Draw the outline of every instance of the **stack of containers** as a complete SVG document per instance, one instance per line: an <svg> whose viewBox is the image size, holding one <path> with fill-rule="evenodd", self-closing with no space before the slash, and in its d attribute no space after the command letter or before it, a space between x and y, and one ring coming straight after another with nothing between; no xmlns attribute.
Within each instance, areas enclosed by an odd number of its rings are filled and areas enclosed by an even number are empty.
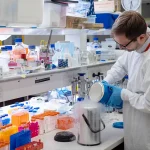
<svg viewBox="0 0 150 150"><path fill-rule="evenodd" d="M20 147L16 148L16 150L27 150L25 149L30 150L42 150L43 148L43 143L39 140L38 142L34 141Z"/></svg>
<svg viewBox="0 0 150 150"><path fill-rule="evenodd" d="M26 123L29 122L29 113L26 111L20 111L22 112L18 112L14 113L11 117L11 120L12 124L16 126L20 126L22 123Z"/></svg>
<svg viewBox="0 0 150 150"><path fill-rule="evenodd" d="M59 113L54 111L47 111L43 113L38 115L32 116L32 118L30 119L37 121L39 126L39 134L41 134L46 133L55 129L56 129L56 124L58 116Z"/></svg>
<svg viewBox="0 0 150 150"><path fill-rule="evenodd" d="M17 127L12 125L13 124L11 124L1 127L0 136L0 148L2 148L4 150L9 150L9 147L8 149L10 141L10 136L18 132L18 128Z"/></svg>

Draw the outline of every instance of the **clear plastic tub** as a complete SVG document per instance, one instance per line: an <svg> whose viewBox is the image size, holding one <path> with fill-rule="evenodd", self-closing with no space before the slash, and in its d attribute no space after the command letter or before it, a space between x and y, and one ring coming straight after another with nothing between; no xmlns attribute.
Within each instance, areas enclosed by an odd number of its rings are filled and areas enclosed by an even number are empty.
<svg viewBox="0 0 150 150"><path fill-rule="evenodd" d="M66 27L66 6L59 5L57 4L50 3L46 3L45 2L44 7L43 22L41 26L44 27Z"/></svg>
<svg viewBox="0 0 150 150"><path fill-rule="evenodd" d="M96 15L91 15L87 17L87 22L90 23L95 23L96 21Z"/></svg>
<svg viewBox="0 0 150 150"><path fill-rule="evenodd" d="M19 26L17 25L26 26L35 26L41 24L43 19L44 1L42 0L0 0L0 25L3 26L7 26L5 25L12 26Z"/></svg>
<svg viewBox="0 0 150 150"><path fill-rule="evenodd" d="M101 47L107 49L116 49L116 42L114 41L102 41L101 43Z"/></svg>

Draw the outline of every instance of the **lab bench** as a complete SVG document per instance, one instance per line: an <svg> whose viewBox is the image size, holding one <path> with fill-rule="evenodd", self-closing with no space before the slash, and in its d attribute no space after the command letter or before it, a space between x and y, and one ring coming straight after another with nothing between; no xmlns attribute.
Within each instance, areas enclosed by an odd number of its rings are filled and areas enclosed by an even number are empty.
<svg viewBox="0 0 150 150"><path fill-rule="evenodd" d="M49 149L56 150L89 150L111 150L115 148L121 144L123 143L124 139L124 133L123 129L119 129L113 128L111 124L110 123L107 127L107 124L105 130L101 131L101 144L97 146L83 146L78 144L76 140L72 142L58 142L54 141L54 136L55 136L57 132L62 131L60 130L55 130L53 131L40 136L41 139L44 144L44 150L51 150ZM77 129L75 128L68 130L72 132L76 135L77 135Z"/></svg>

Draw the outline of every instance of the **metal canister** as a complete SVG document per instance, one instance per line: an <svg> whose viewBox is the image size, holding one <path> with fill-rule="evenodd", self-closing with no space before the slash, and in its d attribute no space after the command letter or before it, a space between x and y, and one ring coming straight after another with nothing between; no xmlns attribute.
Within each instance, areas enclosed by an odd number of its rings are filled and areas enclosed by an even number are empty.
<svg viewBox="0 0 150 150"><path fill-rule="evenodd" d="M100 116L100 111L99 106L98 108L95 104L95 106L87 106L83 107L81 111L80 110L79 119L79 124L78 139L78 143L82 145L88 146L92 146L99 145L101 142L101 138L100 134L101 128L101 123L103 124L104 128L102 130L106 127L105 126L103 122L101 121Z"/></svg>

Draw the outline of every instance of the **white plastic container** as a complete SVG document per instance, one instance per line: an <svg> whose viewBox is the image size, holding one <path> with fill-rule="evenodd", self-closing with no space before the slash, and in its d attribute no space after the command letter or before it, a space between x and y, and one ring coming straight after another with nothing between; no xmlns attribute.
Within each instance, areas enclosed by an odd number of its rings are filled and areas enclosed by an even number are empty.
<svg viewBox="0 0 150 150"><path fill-rule="evenodd" d="M111 50L114 49L112 50L116 49L116 42L114 41L103 41L101 42L101 46L102 48L111 49Z"/></svg>
<svg viewBox="0 0 150 150"><path fill-rule="evenodd" d="M44 7L43 22L41 26L42 27L66 27L66 6L59 5L57 4L50 3L46 3L45 2Z"/></svg>
<svg viewBox="0 0 150 150"><path fill-rule="evenodd" d="M41 24L43 19L44 2L44 0L9 0L11 4L12 14L12 21L8 24L11 26L24 25L22 26L26 25L30 25L32 26L36 25L34 26Z"/></svg>
<svg viewBox="0 0 150 150"><path fill-rule="evenodd" d="M93 84L90 89L89 94L90 99L95 102L99 102L102 98L104 94L104 87L102 83L101 82L97 82Z"/></svg>
<svg viewBox="0 0 150 150"><path fill-rule="evenodd" d="M2 49L2 52L0 54L0 67L2 68L2 72L5 73L9 72L8 64L10 57L8 53L6 48L5 47L0 49Z"/></svg>
<svg viewBox="0 0 150 150"><path fill-rule="evenodd" d="M0 0L0 25L6 26L36 26L42 23L43 17L44 4L44 0Z"/></svg>
<svg viewBox="0 0 150 150"><path fill-rule="evenodd" d="M0 26L6 26L9 21L11 21L11 15L9 14L11 14L9 10L10 2L9 4L8 0L7 1L5 0L0 0Z"/></svg>

